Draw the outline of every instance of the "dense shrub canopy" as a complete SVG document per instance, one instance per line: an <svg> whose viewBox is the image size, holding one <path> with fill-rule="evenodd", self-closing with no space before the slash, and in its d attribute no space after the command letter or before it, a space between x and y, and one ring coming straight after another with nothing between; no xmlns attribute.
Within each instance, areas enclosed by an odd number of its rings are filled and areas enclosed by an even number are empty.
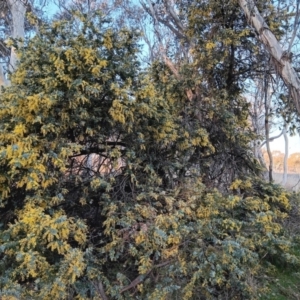
<svg viewBox="0 0 300 300"><path fill-rule="evenodd" d="M258 178L259 168L250 151L249 144L253 136L247 121L247 104L237 91L231 93L225 88L215 88L202 99L201 110L198 102L187 101L182 82L178 81L161 62L157 62L147 71L139 66L137 55L139 49L135 32L125 29L116 31L100 13L87 17L76 12L71 20L55 22L44 27L19 50L20 60L18 68L11 78L13 84L2 91L0 107L0 189L1 195L0 260L0 294L3 299L172 299L254 298L252 293L265 290L256 282L268 263L274 258L296 264L296 258L290 254L290 241L284 234L281 224L289 209L288 195L277 186L265 183Z"/></svg>

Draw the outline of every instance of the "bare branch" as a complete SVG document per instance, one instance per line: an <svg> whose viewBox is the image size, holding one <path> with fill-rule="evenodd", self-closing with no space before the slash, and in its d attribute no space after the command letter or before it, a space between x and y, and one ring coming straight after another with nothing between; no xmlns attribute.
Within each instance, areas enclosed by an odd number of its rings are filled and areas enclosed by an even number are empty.
<svg viewBox="0 0 300 300"><path fill-rule="evenodd" d="M160 264L156 265L150 270L145 274L141 275L140 275L131 282L132 283L122 289L121 292L122 293L123 293L128 290L135 287L139 284L150 274L153 269L162 267L167 265L171 263L173 261L167 261Z"/></svg>
<svg viewBox="0 0 300 300"><path fill-rule="evenodd" d="M1 62L0 65L0 94L1 92L1 86L7 86L8 84L8 83L5 76L3 69L3 66Z"/></svg>
<svg viewBox="0 0 300 300"><path fill-rule="evenodd" d="M108 300L108 298L105 293L103 285L101 281L99 281L96 283L94 282L93 284L97 291L101 297L102 300Z"/></svg>
<svg viewBox="0 0 300 300"><path fill-rule="evenodd" d="M296 72L291 63L291 57L284 51L276 38L272 32L259 12L253 0L239 0L239 5L243 10L247 18L249 23L255 28L261 40L272 57L273 59L273 63L277 72L283 80L286 85L291 91L292 98L298 113L300 116L300 80Z"/></svg>
<svg viewBox="0 0 300 300"><path fill-rule="evenodd" d="M169 4L168 0L166 2L166 6L169 12L172 17L175 24L179 27L181 31L184 31L185 30L183 25L177 15L172 6L170 5Z"/></svg>
<svg viewBox="0 0 300 300"><path fill-rule="evenodd" d="M178 71L170 59L165 55L163 55L165 63L175 76L178 80L181 80L181 77ZM194 100L195 96L191 89L186 89L186 91L185 91L189 100L191 101Z"/></svg>
<svg viewBox="0 0 300 300"><path fill-rule="evenodd" d="M271 137L269 138L269 142L271 142L280 137L281 137L284 132L283 130L279 133L281 134L275 135L277 136ZM260 146L260 148L264 146L266 143L266 141L264 141Z"/></svg>
<svg viewBox="0 0 300 300"><path fill-rule="evenodd" d="M187 39L186 35L185 35L178 30L173 26L172 25L169 21L170 21L168 16L166 21L162 18L158 16L157 15L157 20L167 27L175 34L177 38L186 40Z"/></svg>
<svg viewBox="0 0 300 300"><path fill-rule="evenodd" d="M297 0L296 15L294 21L292 38L291 38L288 49L288 53L292 52L291 51L292 45L293 47L294 40L296 36L299 26L299 6L300 2L298 1Z"/></svg>

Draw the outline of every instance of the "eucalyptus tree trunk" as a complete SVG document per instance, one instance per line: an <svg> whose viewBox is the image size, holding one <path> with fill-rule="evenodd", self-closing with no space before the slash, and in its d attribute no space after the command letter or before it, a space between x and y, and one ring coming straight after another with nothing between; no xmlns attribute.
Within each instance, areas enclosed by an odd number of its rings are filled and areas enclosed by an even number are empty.
<svg viewBox="0 0 300 300"><path fill-rule="evenodd" d="M243 10L248 20L249 24L253 26L256 30L262 42L265 46L267 50L270 54L276 71L280 76L283 80L286 85L290 90L293 101L298 112L300 115L300 80L296 72L291 63L292 57L288 51L284 51L276 38L272 32L259 12L253 0L239 0L239 5Z"/></svg>
<svg viewBox="0 0 300 300"><path fill-rule="evenodd" d="M249 112L251 117L252 126L254 131L257 136L261 136L265 135L265 121L264 92L262 82L258 80L259 81L255 81L255 90L254 97L252 103L252 108ZM260 140L254 140L252 146L253 144L253 150L255 157L259 162L263 169L267 170L268 168L262 153L262 147L265 143L265 140L262 144Z"/></svg>
<svg viewBox="0 0 300 300"><path fill-rule="evenodd" d="M5 76L5 74L3 69L3 65L4 64L0 63L0 94L1 92L1 86L7 86L8 84L8 82Z"/></svg>
<svg viewBox="0 0 300 300"><path fill-rule="evenodd" d="M283 177L283 183L282 181L283 186L286 185L287 181L287 174L288 164L287 166L288 160L288 142L287 127L287 123L284 124L283 132L285 143L285 152L284 159L283 170L284 168Z"/></svg>
<svg viewBox="0 0 300 300"><path fill-rule="evenodd" d="M268 169L269 177L269 181L272 182L273 180L273 157L271 152L270 143L270 129L269 118L271 97L269 95L269 86L267 78L265 78L264 83L265 95L264 99L265 103L265 130L266 144L267 152L269 159L269 165Z"/></svg>
<svg viewBox="0 0 300 300"><path fill-rule="evenodd" d="M25 30L24 26L25 22L25 17L27 4L27 0L7 0L12 16L12 38L17 38L24 39L25 35ZM9 65L9 69L12 73L15 70L18 59L17 60L16 50L13 46L11 49L11 53Z"/></svg>
<svg viewBox="0 0 300 300"><path fill-rule="evenodd" d="M10 25L12 29L11 36L13 38L17 38L24 39L25 33L25 17L27 4L28 0L5 0L7 5L3 7L5 8L4 14L11 14L11 23ZM9 71L12 72L15 70L18 60L15 47L11 47L11 52L8 67ZM0 63L0 87L10 85L10 81L6 78L4 70L3 63ZM0 91L1 93L1 88Z"/></svg>

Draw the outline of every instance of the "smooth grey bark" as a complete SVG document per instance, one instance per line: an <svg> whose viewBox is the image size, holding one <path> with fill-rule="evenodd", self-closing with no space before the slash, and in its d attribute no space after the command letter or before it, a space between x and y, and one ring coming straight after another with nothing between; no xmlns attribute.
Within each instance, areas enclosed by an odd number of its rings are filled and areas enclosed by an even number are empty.
<svg viewBox="0 0 300 300"><path fill-rule="evenodd" d="M273 64L277 73L283 80L286 85L290 90L293 101L297 110L298 114L300 114L300 80L296 72L291 63L292 58L287 51L284 51L276 38L272 32L259 12L253 0L239 0L239 5L243 10L248 20L249 24L253 26L256 30L262 42L265 46L267 50L270 54L272 58Z"/></svg>
<svg viewBox="0 0 300 300"><path fill-rule="evenodd" d="M5 73L4 72L2 63L0 63L0 94L1 92L1 86L7 86L8 84L8 82L5 76Z"/></svg>
<svg viewBox="0 0 300 300"><path fill-rule="evenodd" d="M261 136L265 134L265 122L264 124L265 119L264 102L264 97L263 86L262 86L260 81L258 81L256 85L256 89L254 95L253 102L252 100L253 107L252 105L252 110L249 111L250 113L253 129L255 133L257 136ZM262 167L266 170L268 169L264 160L263 155L261 150L262 146L262 145L259 140L254 140L252 143L254 155L255 155L256 159L258 159Z"/></svg>
<svg viewBox="0 0 300 300"><path fill-rule="evenodd" d="M284 156L283 171L283 180L282 184L285 185L287 182L287 178L288 164L287 166L288 160L288 155L289 157L288 148L288 142L287 127L287 123L285 122L283 130L283 132L285 143L285 152Z"/></svg>
<svg viewBox="0 0 300 300"><path fill-rule="evenodd" d="M270 143L270 130L269 117L271 97L269 95L269 84L267 79L266 77L264 81L264 85L265 93L264 98L265 104L264 102L265 108L265 128L266 144L267 152L269 159L269 168L268 166L269 180L271 182L273 182L273 157L271 152Z"/></svg>
<svg viewBox="0 0 300 300"><path fill-rule="evenodd" d="M27 4L27 0L7 0L7 2L11 11L12 17L12 29L13 27L12 36L13 38L17 38L24 39L25 35L25 30L24 26L25 22L25 17ZM12 72L15 70L18 59L17 57L16 50L13 46L11 49L11 53L9 66L9 70Z"/></svg>
<svg viewBox="0 0 300 300"><path fill-rule="evenodd" d="M17 38L24 39L25 35L25 19L27 3L27 0L6 0L10 11L12 16L12 32L11 34L12 38ZM11 51L8 69L11 73L15 70L18 60L15 47L11 47ZM0 89L2 85L3 86L7 86L10 85L10 81L6 79L4 70L3 65L4 64L0 63ZM1 93L1 88L0 91Z"/></svg>

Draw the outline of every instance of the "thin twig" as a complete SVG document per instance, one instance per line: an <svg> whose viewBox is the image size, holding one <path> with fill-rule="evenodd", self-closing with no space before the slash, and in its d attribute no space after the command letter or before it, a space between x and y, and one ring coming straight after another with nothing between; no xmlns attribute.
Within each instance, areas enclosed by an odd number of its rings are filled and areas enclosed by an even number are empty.
<svg viewBox="0 0 300 300"><path fill-rule="evenodd" d="M101 299L105 300L109 300L108 299L105 293L103 285L101 281L99 281L96 283L94 282L93 284L96 289L97 290L101 297Z"/></svg>
<svg viewBox="0 0 300 300"><path fill-rule="evenodd" d="M135 287L139 284L151 273L153 269L159 268L167 265L171 263L173 261L171 260L172 261L167 261L156 265L145 274L140 275L131 282L128 286L124 287L121 291L121 293L123 293L128 290Z"/></svg>

